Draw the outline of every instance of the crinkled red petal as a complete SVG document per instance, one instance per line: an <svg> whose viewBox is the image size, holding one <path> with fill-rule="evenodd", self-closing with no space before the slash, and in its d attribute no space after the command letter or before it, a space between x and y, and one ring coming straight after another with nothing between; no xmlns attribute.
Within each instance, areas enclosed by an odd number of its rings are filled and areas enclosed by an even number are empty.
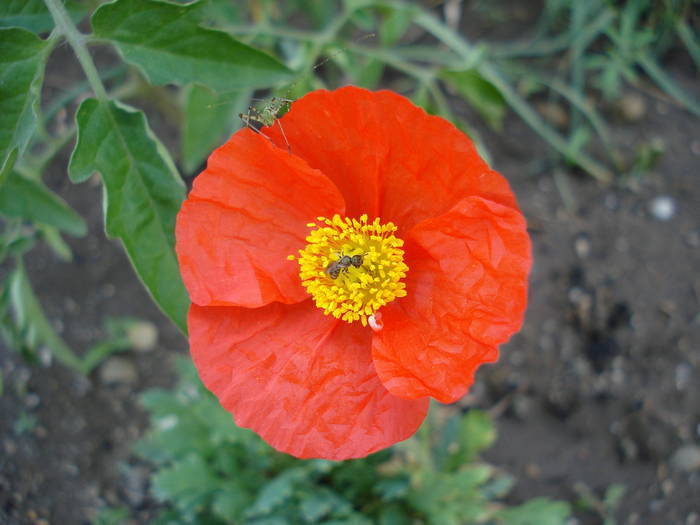
<svg viewBox="0 0 700 525"><path fill-rule="evenodd" d="M428 400L408 400L391 395L377 378L370 352L371 333L358 323L352 325L322 314L310 300L292 305L273 304L256 309L232 307L203 307L192 305L188 320L191 354L204 384L217 396L224 407L233 414L237 425L252 429L275 448L300 458L321 458L339 460L364 456L412 436L427 414Z"/></svg>
<svg viewBox="0 0 700 525"><path fill-rule="evenodd" d="M351 86L332 91L315 91L294 102L289 112L279 120L292 151L329 177L341 191L345 199L348 216L356 217L366 212L370 217L380 216L384 222L392 221L404 232L423 220L443 214L465 196L476 195L510 206L515 206L515 200L504 178L490 169L480 157L470 139L443 118L429 115L405 98L390 91L374 92ZM264 129L283 150L288 147L278 124Z"/></svg>
<svg viewBox="0 0 700 525"><path fill-rule="evenodd" d="M235 134L210 156L206 170L196 178L193 188L178 214L176 226L176 247L182 275L192 301L200 305L227 305L258 307L272 302L295 303L308 297L299 280L297 263L286 258L303 247L308 230L307 223L320 215L331 216L335 213L344 213L344 201L338 190L329 179L295 155L276 147L267 139L247 128Z"/></svg>
<svg viewBox="0 0 700 525"><path fill-rule="evenodd" d="M377 373L388 390L398 396L409 398L431 396L442 402L450 403L463 396L473 379L474 372L480 365L497 359L499 346L521 327L527 300L527 280L531 262L530 244L523 215L515 208L475 196L461 200L453 209L439 217L422 222L408 234L406 246L406 258L409 270L406 280L407 296L382 308L384 328L373 337L373 355Z"/></svg>

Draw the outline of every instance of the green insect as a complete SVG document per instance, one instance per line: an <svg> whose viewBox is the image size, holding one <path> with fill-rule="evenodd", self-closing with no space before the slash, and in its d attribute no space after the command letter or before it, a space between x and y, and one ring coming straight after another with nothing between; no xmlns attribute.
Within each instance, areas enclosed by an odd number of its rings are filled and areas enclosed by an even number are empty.
<svg viewBox="0 0 700 525"><path fill-rule="evenodd" d="M273 140L261 131L261 127L268 127L277 124L284 140L287 146L288 151L291 152L291 147L284 131L284 129L279 119L288 109L292 101L288 99L276 97L272 97L268 102L259 107L250 106L247 113L242 113L238 115L247 127L271 141Z"/></svg>

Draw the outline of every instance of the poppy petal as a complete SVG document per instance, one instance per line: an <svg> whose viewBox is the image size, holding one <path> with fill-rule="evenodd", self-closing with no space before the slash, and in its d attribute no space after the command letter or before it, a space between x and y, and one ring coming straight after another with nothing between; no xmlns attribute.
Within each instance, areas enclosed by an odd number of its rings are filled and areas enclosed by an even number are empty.
<svg viewBox="0 0 700 525"><path fill-rule="evenodd" d="M407 235L406 260L409 267L407 278L407 296L382 308L383 329L373 337L373 357L378 375L389 391L398 396L409 398L431 396L442 402L454 402L465 394L473 379L474 372L483 363L496 361L498 354L497 347L521 327L527 300L527 278L531 264L530 244L524 218L518 210L474 195L464 199L442 216L422 222Z"/></svg>
<svg viewBox="0 0 700 525"><path fill-rule="evenodd" d="M478 154L471 140L445 119L429 115L404 97L390 91L373 92L360 88L349 86L333 91L316 90L294 102L289 112L265 131L281 148L286 148L288 142L292 151L328 176L341 191L345 198L348 216L357 217L363 213L395 223L404 232L420 222L445 213L461 199L469 195L479 195L508 206L515 206L515 200L504 178L490 169Z"/></svg>
<svg viewBox="0 0 700 525"><path fill-rule="evenodd" d="M276 449L301 458L321 458L339 460L364 456L408 437L416 431L427 413L428 399L408 400L391 395L384 387L375 373L370 350L371 334L357 323L352 325L324 315L309 300L292 305L273 304L257 309L230 307L202 307L192 304L188 321L191 353L202 380L234 417L239 426L250 428Z"/></svg>
<svg viewBox="0 0 700 525"><path fill-rule="evenodd" d="M329 216L344 212L344 201L338 190L328 178L298 157L273 145L267 138L243 128L210 156L206 170L196 178L193 188L178 214L176 226L176 249L183 279L193 302L200 305L223 305L257 307L273 302L294 303L309 297L299 281L297 263L286 258L303 247L308 230L307 223L319 216Z"/></svg>

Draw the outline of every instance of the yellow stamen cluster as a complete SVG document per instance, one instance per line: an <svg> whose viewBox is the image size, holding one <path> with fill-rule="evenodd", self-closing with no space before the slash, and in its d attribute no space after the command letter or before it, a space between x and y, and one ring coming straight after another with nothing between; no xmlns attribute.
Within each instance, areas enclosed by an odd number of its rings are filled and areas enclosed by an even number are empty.
<svg viewBox="0 0 700 525"><path fill-rule="evenodd" d="M298 259L302 284L314 299L315 304L327 314L351 323L360 319L363 326L367 326L367 318L375 313L379 308L395 299L406 295L405 284L401 282L409 268L403 261L403 241L395 236L396 227L393 223L381 224L379 217L369 224L366 214L357 219L345 218L335 215L332 219L317 217L318 223L311 223L306 226L314 228L306 238L307 246L299 252L299 256L289 255L290 260Z"/></svg>

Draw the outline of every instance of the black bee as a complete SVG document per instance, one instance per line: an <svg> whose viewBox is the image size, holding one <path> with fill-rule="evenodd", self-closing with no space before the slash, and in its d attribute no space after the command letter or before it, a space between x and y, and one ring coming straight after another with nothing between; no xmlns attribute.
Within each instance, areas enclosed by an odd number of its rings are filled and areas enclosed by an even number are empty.
<svg viewBox="0 0 700 525"><path fill-rule="evenodd" d="M351 265L357 268L361 267L363 263L363 255L357 255L351 256L345 255L341 255L340 259L329 264L325 271L333 279L337 279L341 272L347 273L348 269Z"/></svg>

